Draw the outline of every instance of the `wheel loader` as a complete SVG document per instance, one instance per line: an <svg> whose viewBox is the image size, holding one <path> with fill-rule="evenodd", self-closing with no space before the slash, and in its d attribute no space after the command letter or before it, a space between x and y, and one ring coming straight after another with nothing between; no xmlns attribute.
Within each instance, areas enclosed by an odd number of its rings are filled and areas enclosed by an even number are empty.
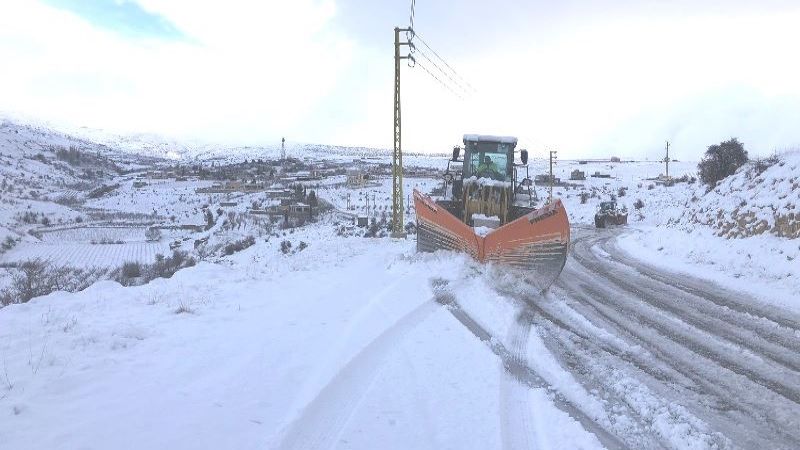
<svg viewBox="0 0 800 450"><path fill-rule="evenodd" d="M624 208L620 209L614 201L600 202L598 210L594 217L596 228L606 228L613 225L627 225L628 211Z"/></svg>
<svg viewBox="0 0 800 450"><path fill-rule="evenodd" d="M533 205L537 200L534 183L529 176L527 150L521 150L517 162L515 150L518 140L514 137L467 134L463 138L463 158L460 147L455 147L444 174L444 195L434 198L415 190L413 194L417 219L417 251L430 252L442 249L462 251L482 262L494 262L521 269L528 279L544 291L557 279L565 264L570 237L570 228L567 214L561 200L555 199L538 208Z"/></svg>

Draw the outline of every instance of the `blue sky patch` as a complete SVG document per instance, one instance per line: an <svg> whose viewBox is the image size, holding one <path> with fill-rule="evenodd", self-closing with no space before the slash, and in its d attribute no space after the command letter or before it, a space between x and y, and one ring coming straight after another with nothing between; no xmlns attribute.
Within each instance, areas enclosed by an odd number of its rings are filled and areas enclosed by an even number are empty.
<svg viewBox="0 0 800 450"><path fill-rule="evenodd" d="M112 31L123 36L133 38L155 38L171 40L181 39L185 37L177 27L165 18L147 11L134 1L124 0L44 0L44 3L54 7L69 11L80 16L94 26Z"/></svg>

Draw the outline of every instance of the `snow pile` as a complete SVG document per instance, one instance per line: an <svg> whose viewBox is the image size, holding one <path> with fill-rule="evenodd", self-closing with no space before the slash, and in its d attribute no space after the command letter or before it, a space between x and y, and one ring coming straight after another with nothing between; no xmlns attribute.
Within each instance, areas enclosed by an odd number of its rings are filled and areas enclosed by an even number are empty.
<svg viewBox="0 0 800 450"><path fill-rule="evenodd" d="M511 188L511 182L496 180L490 178L484 177L479 178L476 176L472 176L464 179L464 185L467 186L471 184L476 184L480 186L498 187L505 188Z"/></svg>
<svg viewBox="0 0 800 450"><path fill-rule="evenodd" d="M494 229L489 227L483 226L478 226L473 228L476 235L483 237L487 236L487 235L493 231L494 231Z"/></svg>
<svg viewBox="0 0 800 450"><path fill-rule="evenodd" d="M800 170L800 152L796 151L781 155L773 160L752 161L744 166L735 174L723 180L712 190L705 194L701 191L694 193L697 200L690 203L689 208L677 221L682 224L703 224L715 229L718 236L737 238L771 233L780 237L795 238L800 237Z"/></svg>

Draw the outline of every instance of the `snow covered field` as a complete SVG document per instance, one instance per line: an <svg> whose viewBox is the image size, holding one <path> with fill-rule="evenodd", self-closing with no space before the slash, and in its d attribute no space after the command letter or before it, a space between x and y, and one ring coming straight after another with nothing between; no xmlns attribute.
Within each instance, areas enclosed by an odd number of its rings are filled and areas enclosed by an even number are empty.
<svg viewBox="0 0 800 450"><path fill-rule="evenodd" d="M168 255L170 250L167 242L127 242L119 244L95 244L83 243L37 244L21 245L9 251L2 256L2 262L25 261L35 259L41 259L60 266L66 266L78 268L116 268L127 262L134 262L149 263L155 260L156 254Z"/></svg>

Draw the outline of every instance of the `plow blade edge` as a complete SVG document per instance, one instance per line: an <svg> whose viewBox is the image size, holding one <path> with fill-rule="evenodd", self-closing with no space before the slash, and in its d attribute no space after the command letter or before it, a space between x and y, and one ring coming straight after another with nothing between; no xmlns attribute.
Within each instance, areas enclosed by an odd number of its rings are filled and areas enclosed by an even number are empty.
<svg viewBox="0 0 800 450"><path fill-rule="evenodd" d="M485 236L476 235L472 228L427 196L415 190L414 199L417 218L417 251L430 252L442 249L466 252L479 261L501 263L521 270L525 278L541 289L546 289L557 279L563 268L566 261L570 236L569 220L565 208L560 200L533 211L492 231Z"/></svg>

